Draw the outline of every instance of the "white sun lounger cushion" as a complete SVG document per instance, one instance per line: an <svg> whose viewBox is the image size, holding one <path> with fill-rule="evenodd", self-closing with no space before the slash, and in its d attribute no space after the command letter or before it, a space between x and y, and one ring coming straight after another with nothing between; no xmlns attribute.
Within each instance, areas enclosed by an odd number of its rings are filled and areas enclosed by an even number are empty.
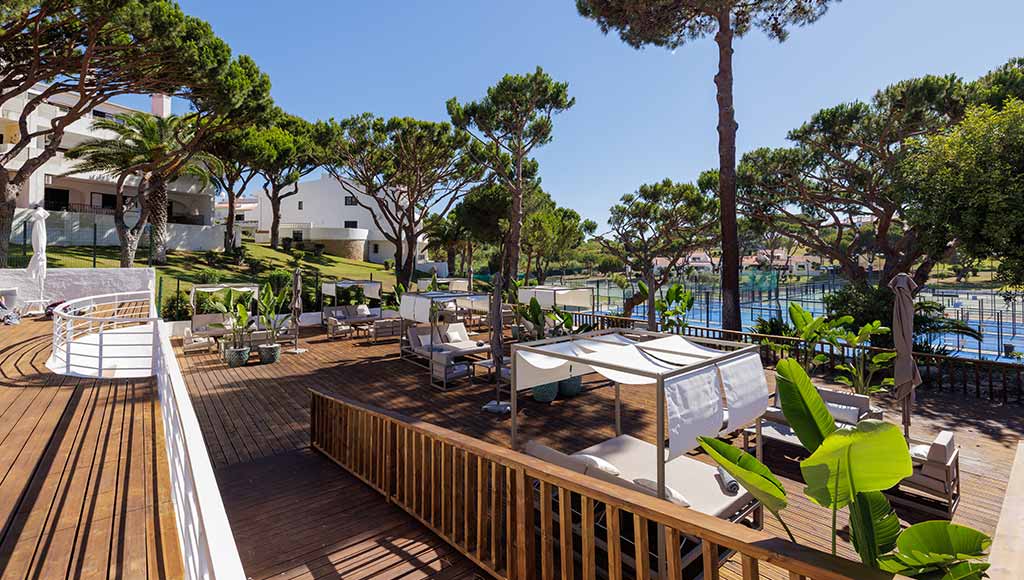
<svg viewBox="0 0 1024 580"><path fill-rule="evenodd" d="M670 486L665 485L665 499L670 502L683 507L690 507L690 504L684 496ZM658 490L657 482L653 480L645 478L638 478L633 481L646 492L653 496L657 496Z"/></svg>
<svg viewBox="0 0 1024 580"><path fill-rule="evenodd" d="M856 425L859 421L860 414L859 409L855 406L836 403L826 402L827 407L835 420L848 425Z"/></svg>
<svg viewBox="0 0 1024 580"><path fill-rule="evenodd" d="M593 470L599 470L611 475L616 476L620 475L620 470L611 463L599 457L587 454L578 454L573 456L587 465L587 473L589 473Z"/></svg>
<svg viewBox="0 0 1024 580"><path fill-rule="evenodd" d="M694 458L682 456L665 463L665 483L683 496L692 508L706 514L728 519L754 499L741 485L736 495L725 495L717 478L718 473L715 467ZM639 491L641 487L635 483L636 479L644 478L657 481L657 449L655 445L628 435L622 435L591 446L573 455L586 454L597 456L615 465L621 472L617 478L595 470L588 475Z"/></svg>
<svg viewBox="0 0 1024 580"><path fill-rule="evenodd" d="M524 444L522 450L524 453L535 458L573 471L583 475L586 470L587 465L574 456L568 455L545 445L531 440Z"/></svg>

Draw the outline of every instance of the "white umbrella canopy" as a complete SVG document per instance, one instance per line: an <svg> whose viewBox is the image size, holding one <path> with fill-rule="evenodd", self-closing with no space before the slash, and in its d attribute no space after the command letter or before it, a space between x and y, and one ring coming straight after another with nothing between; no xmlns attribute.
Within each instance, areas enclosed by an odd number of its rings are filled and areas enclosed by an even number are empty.
<svg viewBox="0 0 1024 580"><path fill-rule="evenodd" d="M903 422L905 435L908 439L914 390L922 381L919 370L913 357L913 338L914 306L913 293L918 286L908 274L902 273L894 277L888 286L895 293L892 329L897 356L894 363L895 396L903 401Z"/></svg>
<svg viewBox="0 0 1024 580"><path fill-rule="evenodd" d="M32 279L37 281L39 285L39 300L44 300L44 294L47 256L46 251L47 239L46 220L50 213L41 207L36 207L28 219L32 225L32 240L33 254L27 267L27 271Z"/></svg>

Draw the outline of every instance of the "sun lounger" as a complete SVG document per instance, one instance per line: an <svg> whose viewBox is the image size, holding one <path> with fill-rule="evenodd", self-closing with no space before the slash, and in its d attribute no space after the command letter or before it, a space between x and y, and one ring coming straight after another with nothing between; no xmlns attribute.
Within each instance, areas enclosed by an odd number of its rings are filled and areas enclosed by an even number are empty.
<svg viewBox="0 0 1024 580"><path fill-rule="evenodd" d="M952 519L960 501L959 449L956 444L954 434L949 431L942 431L933 442L912 444L910 450L913 463L913 474L904 480L890 493L890 498L893 502L913 507L925 512Z"/></svg>
<svg viewBox="0 0 1024 580"><path fill-rule="evenodd" d="M818 391L836 422L837 428L850 428L856 425L859 421L869 418L871 412L869 397L852 393L821 388L819 386ZM764 414L764 419L761 426L762 437L797 446L802 446L801 442L789 425L781 409L778 390L773 397L773 401ZM746 447L746 439L755 432L755 428L749 428L744 431L744 447Z"/></svg>
<svg viewBox="0 0 1024 580"><path fill-rule="evenodd" d="M207 336L196 337L190 328L184 328L183 347L183 353L202 352L208 352L216 349L216 342L214 338Z"/></svg>

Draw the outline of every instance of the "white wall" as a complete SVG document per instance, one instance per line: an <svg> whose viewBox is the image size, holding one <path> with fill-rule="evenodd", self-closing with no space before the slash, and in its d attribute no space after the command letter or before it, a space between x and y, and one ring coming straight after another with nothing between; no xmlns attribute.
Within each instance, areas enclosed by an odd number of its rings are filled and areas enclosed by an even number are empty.
<svg viewBox="0 0 1024 580"><path fill-rule="evenodd" d="M93 225L96 225L96 243L100 246L120 246L113 216L70 212L50 212L47 222L47 233L48 245L65 246L91 246L93 242ZM168 224L168 249L180 250L203 251L210 250L223 250L224 226L200 226L181 224ZM31 225L24 234L21 225L28 218L32 210L20 208L16 210L10 241L19 244L25 239L31 244ZM126 216L127 223L133 223L135 216ZM147 245L147 240L142 240L141 246Z"/></svg>
<svg viewBox="0 0 1024 580"><path fill-rule="evenodd" d="M73 300L89 296L121 292L152 291L155 287L155 271L151 268L105 268L101 269L81 268L49 268L47 273L43 298L50 302ZM23 301L40 299L38 282L31 279L26 269L0 269L0 288L18 288L17 300L14 304L8 303L8 307L15 306Z"/></svg>

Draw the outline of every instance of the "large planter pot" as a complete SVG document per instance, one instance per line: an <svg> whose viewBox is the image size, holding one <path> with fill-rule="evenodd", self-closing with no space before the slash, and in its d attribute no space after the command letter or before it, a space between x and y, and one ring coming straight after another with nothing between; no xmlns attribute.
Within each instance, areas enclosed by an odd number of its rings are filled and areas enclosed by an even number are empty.
<svg viewBox="0 0 1024 580"><path fill-rule="evenodd" d="M1014 344L1009 343L1003 343L1004 355L1007 357L1012 357L1016 349Z"/></svg>
<svg viewBox="0 0 1024 580"><path fill-rule="evenodd" d="M557 398L559 391L559 386L558 382L548 383L549 384L538 385L532 388L532 396L535 401L543 403L549 403L553 401Z"/></svg>
<svg viewBox="0 0 1024 580"><path fill-rule="evenodd" d="M567 398L575 397L580 394L583 389L582 377L572 377L558 382L558 395Z"/></svg>
<svg viewBox="0 0 1024 580"><path fill-rule="evenodd" d="M520 340L522 336L523 332L523 327L520 325L512 325L511 330L512 340Z"/></svg>
<svg viewBox="0 0 1024 580"><path fill-rule="evenodd" d="M281 351L281 344L273 343L275 344L262 344L257 347L259 358L261 364L271 364L276 362L280 359Z"/></svg>
<svg viewBox="0 0 1024 580"><path fill-rule="evenodd" d="M251 347L245 347L241 348L226 348L224 352L224 357L228 367L233 368L244 366L247 362L251 351Z"/></svg>

